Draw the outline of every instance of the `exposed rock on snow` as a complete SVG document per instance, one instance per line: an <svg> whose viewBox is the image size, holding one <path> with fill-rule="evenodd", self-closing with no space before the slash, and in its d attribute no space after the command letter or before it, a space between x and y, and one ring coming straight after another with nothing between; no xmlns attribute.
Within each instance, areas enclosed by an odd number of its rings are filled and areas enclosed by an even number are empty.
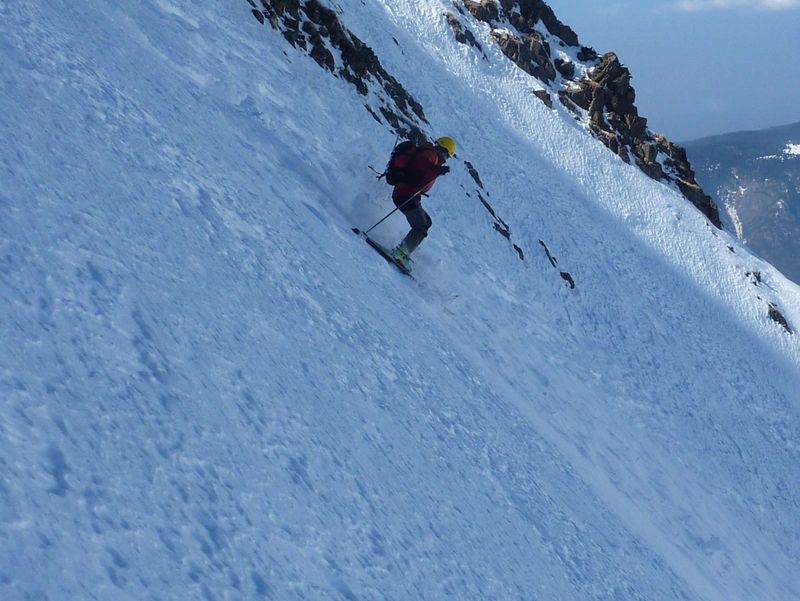
<svg viewBox="0 0 800 601"><path fill-rule="evenodd" d="M661 136L656 136L647 129L647 120L639 115L635 103L635 91L631 84L631 74L612 51L598 60L597 52L587 47L580 47L574 56L583 65L563 56L554 56L552 45L567 49L579 47L579 40L574 31L559 21L549 7L542 1L484 0L480 2L464 0L464 4L474 17L492 26L492 35L506 56L520 68L557 93L563 105L573 112L579 120L587 121L591 132L613 152L628 163L633 162L651 178L675 186L717 227L722 228L717 205L698 185L684 151ZM668 158L663 163L660 159L660 153ZM545 29L536 29L541 22Z"/></svg>
<svg viewBox="0 0 800 601"><path fill-rule="evenodd" d="M379 89L381 101L377 107L367 103L366 107L376 120L385 119L396 132L407 138L420 141L425 139L422 129L427 122L423 108L391 74L386 71L373 51L342 24L336 12L324 6L317 0L260 0L261 10L257 8L255 0L248 0L257 19L263 23L266 19L275 29L279 30L290 44L305 50L319 65L353 84L361 95L367 96L370 90Z"/></svg>

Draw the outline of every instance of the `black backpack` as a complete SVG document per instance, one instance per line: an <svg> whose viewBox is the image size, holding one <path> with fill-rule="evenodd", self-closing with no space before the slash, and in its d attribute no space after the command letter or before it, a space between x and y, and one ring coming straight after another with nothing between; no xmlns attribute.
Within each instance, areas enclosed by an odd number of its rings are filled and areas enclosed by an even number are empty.
<svg viewBox="0 0 800 601"><path fill-rule="evenodd" d="M402 183L409 183L409 176L407 170L419 148L411 141L404 141L395 147L387 164L385 173L386 183L393 186Z"/></svg>

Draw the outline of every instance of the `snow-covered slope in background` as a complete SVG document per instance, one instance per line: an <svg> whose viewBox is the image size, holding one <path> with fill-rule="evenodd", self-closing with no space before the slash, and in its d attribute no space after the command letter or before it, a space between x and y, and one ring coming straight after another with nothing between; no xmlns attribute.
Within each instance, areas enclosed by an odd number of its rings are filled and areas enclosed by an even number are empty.
<svg viewBox="0 0 800 601"><path fill-rule="evenodd" d="M442 17L447 2L337 2L342 17L424 107L434 135L450 134L460 142L460 157L426 202L435 224L416 256L416 282L398 274L349 230L370 225L391 208L387 190L367 168L382 164L395 137L364 110L362 97L252 18L247 4L168 0L123 3L20 0L0 5L0 133L0 299L0 599L442 599L789 600L798 598L800 342L767 315L772 302L792 325L800 324L800 291L712 226L684 199L609 153L562 109L551 111L530 95L531 81L485 39L486 62L456 43ZM494 231L463 160L472 162L526 259ZM571 291L540 251L543 239L578 285ZM406 228L400 217L375 232L386 244L398 240Z"/></svg>

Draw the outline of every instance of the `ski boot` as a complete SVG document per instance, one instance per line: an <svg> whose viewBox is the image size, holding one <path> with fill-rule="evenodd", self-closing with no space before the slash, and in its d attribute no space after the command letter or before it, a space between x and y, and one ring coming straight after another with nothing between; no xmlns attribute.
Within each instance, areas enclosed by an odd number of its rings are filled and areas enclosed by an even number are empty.
<svg viewBox="0 0 800 601"><path fill-rule="evenodd" d="M405 265L409 257L409 253L404 245L400 244L392 250L391 255L394 260L401 264Z"/></svg>

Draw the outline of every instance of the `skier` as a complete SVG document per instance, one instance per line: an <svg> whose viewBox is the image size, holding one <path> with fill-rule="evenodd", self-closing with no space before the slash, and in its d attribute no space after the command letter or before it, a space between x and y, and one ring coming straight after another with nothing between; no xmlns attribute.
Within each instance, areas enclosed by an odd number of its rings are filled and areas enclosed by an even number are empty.
<svg viewBox="0 0 800 601"><path fill-rule="evenodd" d="M411 228L401 243L393 249L391 256L403 264L427 235L428 230L432 224L431 218L421 205L421 197L431 189L437 177L448 173L450 168L444 163L456 154L456 143L451 137L441 137L436 140L435 145L427 143L418 146L408 143L400 144L405 147L401 153L395 153L390 161L389 171L395 168L403 173L395 185L392 197L394 203L405 216Z"/></svg>

